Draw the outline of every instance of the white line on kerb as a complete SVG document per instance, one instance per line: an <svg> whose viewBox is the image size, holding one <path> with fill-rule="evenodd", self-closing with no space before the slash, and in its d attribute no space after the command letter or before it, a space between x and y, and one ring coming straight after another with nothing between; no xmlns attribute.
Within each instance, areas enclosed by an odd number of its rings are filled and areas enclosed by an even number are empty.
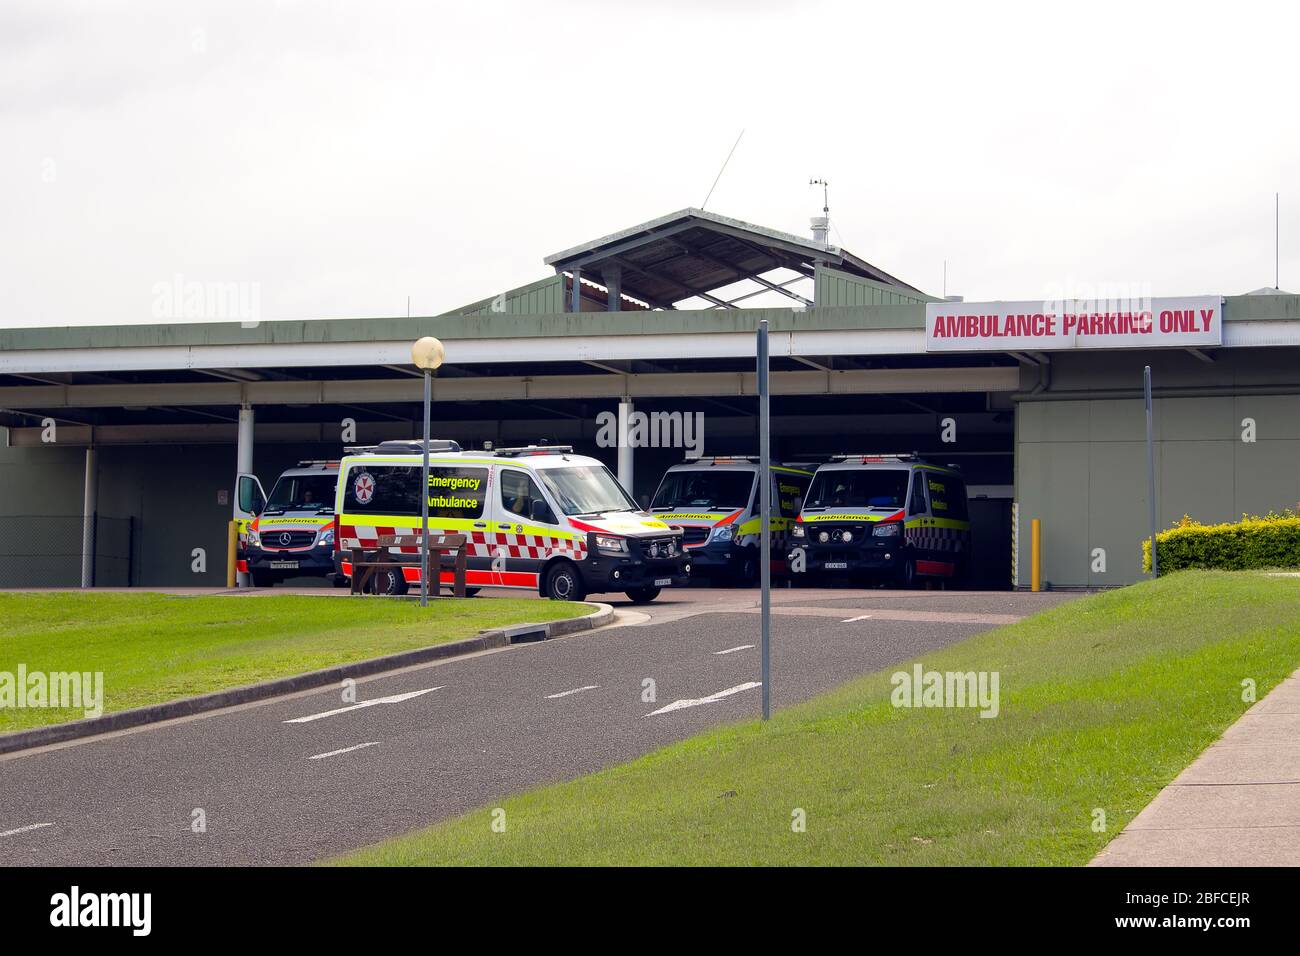
<svg viewBox="0 0 1300 956"><path fill-rule="evenodd" d="M357 745L311 756L307 759L318 760L355 751L361 749L373 746L377 746L380 742L366 742Z"/></svg>
<svg viewBox="0 0 1300 956"><path fill-rule="evenodd" d="M702 698L678 700L644 716L651 716L712 703L740 692L761 686L761 682L754 682L750 681Z"/></svg>
<svg viewBox="0 0 1300 956"><path fill-rule="evenodd" d="M0 832L0 838L13 836L52 826L52 823L38 823Z"/></svg>
<svg viewBox="0 0 1300 956"><path fill-rule="evenodd" d="M873 616L869 614L865 614L853 617L844 620L840 623L850 623L863 620L869 619Z"/></svg>
<svg viewBox="0 0 1300 956"><path fill-rule="evenodd" d="M546 699L556 699L566 697L575 694L590 690L597 689L599 685L586 685L581 687L554 694L548 695Z"/></svg>
<svg viewBox="0 0 1300 956"><path fill-rule="evenodd" d="M754 648L756 646L752 644L747 644L713 652L714 655L724 655L736 652L741 650Z"/></svg>
<svg viewBox="0 0 1300 956"><path fill-rule="evenodd" d="M331 716L381 704L398 703L441 689L446 685L364 701L348 706L298 718L285 720L284 723L305 723Z"/></svg>

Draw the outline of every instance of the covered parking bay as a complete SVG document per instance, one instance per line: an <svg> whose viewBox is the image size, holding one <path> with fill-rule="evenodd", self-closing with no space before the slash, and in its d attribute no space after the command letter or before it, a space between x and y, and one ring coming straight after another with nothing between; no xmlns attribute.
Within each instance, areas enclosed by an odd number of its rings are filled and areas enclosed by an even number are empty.
<svg viewBox="0 0 1300 956"><path fill-rule="evenodd" d="M837 248L689 209L548 258L554 276L435 317L0 331L0 419L8 437L0 451L0 571L4 586L221 586L236 472L250 469L266 482L300 460L337 459L345 446L418 436L421 381L410 366L410 344L420 335L436 335L448 350L434 387L434 433L469 446L566 443L607 462L639 500L647 500L664 469L686 457L686 448L606 448L599 442L602 413L702 414L704 454L750 454L756 450L754 330L764 317L772 330L773 453L788 460L818 460L840 452L915 452L961 466L975 497L977 585L1001 588L1028 581L1027 548L1013 554L1012 499L1024 529L1030 516L1044 521L1044 577L1057 587L1103 586L1136 580L1146 503L1138 384L1143 363L1156 369L1162 524L1187 511L1208 519L1295 505L1300 413L1300 300L1284 295L1230 297L1223 302L1224 347L1211 350L928 353L925 306L936 300ZM1256 441L1242 443L1239 422L1257 421ZM784 308L750 308L775 296L789 302ZM1100 546L1111 558L1099 572L1093 554Z"/></svg>

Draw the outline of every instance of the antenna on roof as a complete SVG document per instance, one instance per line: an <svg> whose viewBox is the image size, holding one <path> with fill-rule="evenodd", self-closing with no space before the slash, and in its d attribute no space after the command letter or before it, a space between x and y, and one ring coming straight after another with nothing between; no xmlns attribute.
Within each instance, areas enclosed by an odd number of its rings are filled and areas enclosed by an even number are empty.
<svg viewBox="0 0 1300 956"><path fill-rule="evenodd" d="M828 181L818 178L810 178L809 182L810 186L820 185L823 189L823 203L822 216L811 218L812 236L814 241L822 245L828 245L829 226Z"/></svg>
<svg viewBox="0 0 1300 956"><path fill-rule="evenodd" d="M700 209L703 211L709 200L738 145L746 129L742 128L717 175L705 199L701 204Z"/></svg>

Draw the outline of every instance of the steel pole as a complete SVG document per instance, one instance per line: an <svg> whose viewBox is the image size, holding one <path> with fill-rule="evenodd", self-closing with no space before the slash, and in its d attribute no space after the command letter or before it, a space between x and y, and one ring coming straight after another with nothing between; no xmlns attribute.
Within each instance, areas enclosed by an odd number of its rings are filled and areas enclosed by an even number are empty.
<svg viewBox="0 0 1300 956"><path fill-rule="evenodd" d="M1144 366L1144 391L1146 426L1146 442L1148 477L1148 501L1151 559L1152 578L1158 577L1156 480L1154 456L1153 431L1153 408L1151 366Z"/></svg>
<svg viewBox="0 0 1300 956"><path fill-rule="evenodd" d="M760 493L761 518L760 536L762 720L770 719L770 650L771 556L770 526L771 494L772 489L770 451L768 322L764 318L759 324L757 335L757 371L759 402Z"/></svg>
<svg viewBox="0 0 1300 956"><path fill-rule="evenodd" d="M430 565L428 508L429 492L429 451L431 424L431 370L425 368L423 380L423 438L422 463L421 526L421 587L420 606L427 606L429 591Z"/></svg>

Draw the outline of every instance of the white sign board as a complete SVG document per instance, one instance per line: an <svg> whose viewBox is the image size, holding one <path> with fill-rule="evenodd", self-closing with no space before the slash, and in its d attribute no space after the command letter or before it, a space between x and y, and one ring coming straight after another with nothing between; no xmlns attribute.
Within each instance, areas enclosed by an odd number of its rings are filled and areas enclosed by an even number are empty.
<svg viewBox="0 0 1300 956"><path fill-rule="evenodd" d="M926 304L926 348L927 352L1146 348L1218 346L1222 344L1222 299L1218 296L1145 299L1128 304L1081 302L934 302Z"/></svg>

